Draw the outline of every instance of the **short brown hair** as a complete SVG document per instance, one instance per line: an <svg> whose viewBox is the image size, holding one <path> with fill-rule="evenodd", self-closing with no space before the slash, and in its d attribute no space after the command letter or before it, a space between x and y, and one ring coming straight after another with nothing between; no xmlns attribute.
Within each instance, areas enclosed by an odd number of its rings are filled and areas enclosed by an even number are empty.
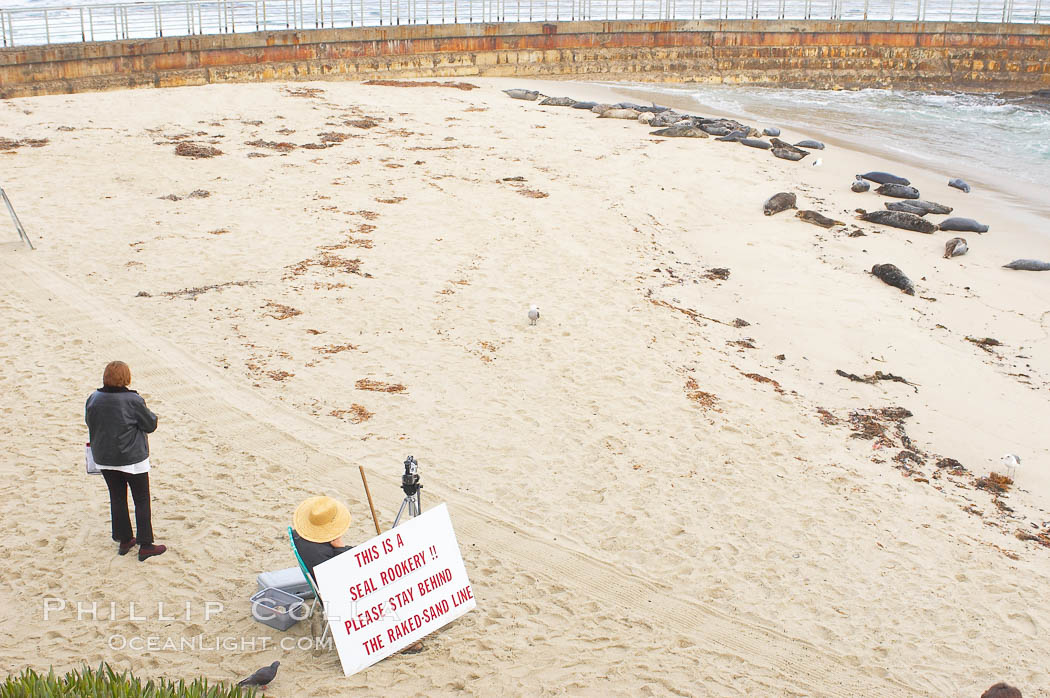
<svg viewBox="0 0 1050 698"><path fill-rule="evenodd" d="M103 383L104 387L127 387L131 381L131 374L129 366L125 362L119 361L113 361L106 365L103 376Z"/></svg>

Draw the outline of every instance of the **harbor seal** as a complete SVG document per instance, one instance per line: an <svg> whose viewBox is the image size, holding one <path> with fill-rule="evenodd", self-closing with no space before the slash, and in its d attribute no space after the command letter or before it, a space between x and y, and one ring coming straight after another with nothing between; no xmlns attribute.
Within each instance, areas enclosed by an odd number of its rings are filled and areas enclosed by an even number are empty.
<svg viewBox="0 0 1050 698"><path fill-rule="evenodd" d="M1002 266L1009 269L1035 271L1046 271L1050 270L1050 262L1031 259L1018 259Z"/></svg>
<svg viewBox="0 0 1050 698"><path fill-rule="evenodd" d="M837 225L845 225L843 222L831 219L815 211L809 210L800 210L796 212L796 217L802 220L824 228L831 228Z"/></svg>
<svg viewBox="0 0 1050 698"><path fill-rule="evenodd" d="M591 101L580 101L572 105L572 108L577 109L585 109L589 110L598 105L598 103Z"/></svg>
<svg viewBox="0 0 1050 698"><path fill-rule="evenodd" d="M932 233L938 230L938 226L914 214L901 211L879 210L868 212L858 209L859 215L857 216L860 220L923 233Z"/></svg>
<svg viewBox="0 0 1050 698"><path fill-rule="evenodd" d="M612 109L613 105L600 103L595 105L590 108L591 112L600 115L606 111Z"/></svg>
<svg viewBox="0 0 1050 698"><path fill-rule="evenodd" d="M924 217L928 212L925 207L913 205L912 201L907 200L903 201L886 202L885 206L887 210L897 211L901 211Z"/></svg>
<svg viewBox="0 0 1050 698"><path fill-rule="evenodd" d="M573 106L578 102L574 99L569 97L547 97L538 104L542 106L554 106L571 107Z"/></svg>
<svg viewBox="0 0 1050 698"><path fill-rule="evenodd" d="M869 191L870 187L870 183L862 178L857 178L851 185L851 190L854 192L861 193Z"/></svg>
<svg viewBox="0 0 1050 698"><path fill-rule="evenodd" d="M913 207L920 207L924 209L926 213L930 213L934 214L943 215L949 214L953 211L952 207L933 202L921 200L910 200L905 202L901 202ZM888 209L890 206L888 203L887 205Z"/></svg>
<svg viewBox="0 0 1050 698"><path fill-rule="evenodd" d="M781 148L775 147L771 148L771 152L775 157L791 161L801 161L808 153L794 149L789 150Z"/></svg>
<svg viewBox="0 0 1050 698"><path fill-rule="evenodd" d="M915 295L914 286L912 282L901 269L892 264L877 264L872 267L871 273L885 283L892 286L900 289L905 293L909 295Z"/></svg>
<svg viewBox="0 0 1050 698"><path fill-rule="evenodd" d="M656 115L650 112L643 112L638 114L637 120L641 123L646 124L652 126L652 122L655 120Z"/></svg>
<svg viewBox="0 0 1050 698"><path fill-rule="evenodd" d="M687 116L671 110L659 113L643 112L639 117L640 121L645 114L652 114L650 125L656 127L662 127L671 126L684 121L689 121L690 124L694 122Z"/></svg>
<svg viewBox="0 0 1050 698"><path fill-rule="evenodd" d="M911 184L908 179L894 175L890 173L878 171L873 171L861 175L857 175L858 177L881 184L897 184L906 186Z"/></svg>
<svg viewBox="0 0 1050 698"><path fill-rule="evenodd" d="M989 226L979 223L973 219L965 218L954 217L943 220L939 225L940 230L972 232L983 233L989 231Z"/></svg>
<svg viewBox="0 0 1050 698"><path fill-rule="evenodd" d="M887 196L905 199L918 199L920 195L918 189L910 186L892 183L886 183L876 189L877 193Z"/></svg>
<svg viewBox="0 0 1050 698"><path fill-rule="evenodd" d="M633 109L617 108L614 107L606 110L599 114L598 118L606 118L623 119L636 120L640 112Z"/></svg>
<svg viewBox="0 0 1050 698"><path fill-rule="evenodd" d="M698 126L703 130L709 134L716 137L726 136L732 132L728 127L722 125L705 123Z"/></svg>
<svg viewBox="0 0 1050 698"><path fill-rule="evenodd" d="M774 195L765 201L763 205L763 211L765 216L770 216L788 209L793 209L797 208L796 204L797 198L794 193L781 192Z"/></svg>
<svg viewBox="0 0 1050 698"><path fill-rule="evenodd" d="M539 91L520 89L514 88L516 89L511 89L503 90L508 96L514 99L518 99L531 101L535 101L540 95Z"/></svg>
<svg viewBox="0 0 1050 698"><path fill-rule="evenodd" d="M771 144L764 140L753 138L741 138L738 142L743 145L750 147L761 149L771 149Z"/></svg>
<svg viewBox="0 0 1050 698"><path fill-rule="evenodd" d="M667 137L709 138L709 136L706 132L692 125L691 121L687 121L682 123L673 125L669 127L650 132L649 135Z"/></svg>
<svg viewBox="0 0 1050 698"><path fill-rule="evenodd" d="M955 237L947 241L945 245L944 258L949 258L965 254L968 250L968 246L965 239L960 237Z"/></svg>
<svg viewBox="0 0 1050 698"><path fill-rule="evenodd" d="M811 149L821 150L825 149L825 145L821 142L816 140L810 139L805 139L795 144L796 147Z"/></svg>
<svg viewBox="0 0 1050 698"><path fill-rule="evenodd" d="M970 193L971 187L964 180L957 178L949 179L948 186L959 189L965 193Z"/></svg>
<svg viewBox="0 0 1050 698"><path fill-rule="evenodd" d="M766 136L777 137L781 135L781 130L776 127L765 127L762 133Z"/></svg>
<svg viewBox="0 0 1050 698"><path fill-rule="evenodd" d="M747 131L735 130L724 136L716 138L715 140L725 142L737 142L747 137Z"/></svg>

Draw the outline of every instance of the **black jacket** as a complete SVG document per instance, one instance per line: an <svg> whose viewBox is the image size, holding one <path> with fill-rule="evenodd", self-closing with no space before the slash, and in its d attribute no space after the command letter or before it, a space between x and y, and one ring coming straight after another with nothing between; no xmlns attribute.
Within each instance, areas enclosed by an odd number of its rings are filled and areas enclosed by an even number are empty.
<svg viewBox="0 0 1050 698"><path fill-rule="evenodd" d="M144 399L136 392L126 388L104 387L88 396L85 408L85 421L88 426L92 455L97 464L107 466L124 466L141 462L150 456L147 435L157 428L157 416L147 408Z"/></svg>

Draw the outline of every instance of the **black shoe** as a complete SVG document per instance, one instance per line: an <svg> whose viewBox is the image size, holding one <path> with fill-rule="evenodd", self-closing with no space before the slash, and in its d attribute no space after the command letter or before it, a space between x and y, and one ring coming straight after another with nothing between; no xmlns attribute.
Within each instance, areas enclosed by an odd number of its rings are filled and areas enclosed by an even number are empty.
<svg viewBox="0 0 1050 698"><path fill-rule="evenodd" d="M166 545L161 545L149 544L140 546L138 557L139 561L144 561L150 557L163 554L166 550Z"/></svg>

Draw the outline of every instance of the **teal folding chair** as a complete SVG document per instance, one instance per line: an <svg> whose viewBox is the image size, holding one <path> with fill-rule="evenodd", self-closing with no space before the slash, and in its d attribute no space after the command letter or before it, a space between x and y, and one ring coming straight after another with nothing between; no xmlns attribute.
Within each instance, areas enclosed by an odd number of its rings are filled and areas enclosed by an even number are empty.
<svg viewBox="0 0 1050 698"><path fill-rule="evenodd" d="M323 643L329 631L329 627L327 621L327 613L324 608L324 603L318 591L317 585L312 575L303 561L295 545L293 530L290 525L287 530L290 544L301 571L306 579L314 595L313 603L311 604L307 618L311 618L318 603L320 601L323 618L323 630L320 642Z"/></svg>

